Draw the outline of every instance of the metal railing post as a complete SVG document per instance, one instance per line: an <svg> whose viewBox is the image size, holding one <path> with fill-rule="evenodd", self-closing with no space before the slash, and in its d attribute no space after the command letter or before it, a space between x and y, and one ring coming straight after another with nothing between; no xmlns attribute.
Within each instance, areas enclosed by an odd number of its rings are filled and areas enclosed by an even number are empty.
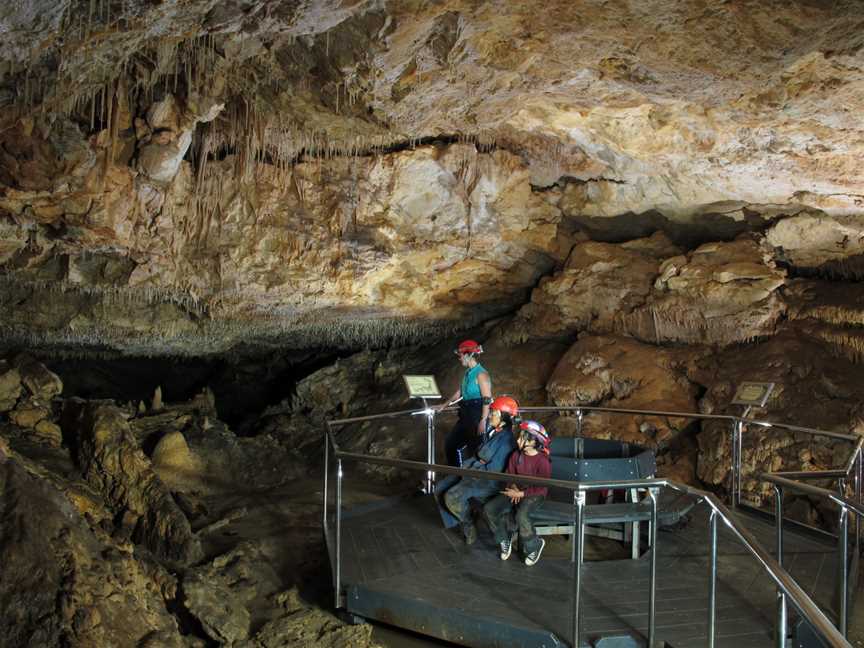
<svg viewBox="0 0 864 648"><path fill-rule="evenodd" d="M573 637L572 646L576 648L580 648L581 610L581 592L582 566L584 547L584 510L586 497L584 492L580 490L574 490L574 526L573 581L573 606L572 633Z"/></svg>
<svg viewBox="0 0 864 648"><path fill-rule="evenodd" d="M428 411L427 418L427 461L430 465L435 463L435 415L434 410L428 407L424 398L424 405ZM435 486L435 475L434 471L427 471L426 486L426 494L433 494Z"/></svg>
<svg viewBox="0 0 864 648"><path fill-rule="evenodd" d="M737 507L737 499L736 495L737 479L738 451L739 421L735 420L732 425L731 446L731 457L730 486L730 504L733 509Z"/></svg>
<svg viewBox="0 0 864 648"><path fill-rule="evenodd" d="M341 522L342 486L343 473L342 468L342 461L340 458L337 462L336 512L336 558L335 581L335 608L338 609L341 605Z"/></svg>
<svg viewBox="0 0 864 648"><path fill-rule="evenodd" d="M848 510L845 506L841 506L840 513L840 520L838 532L838 565L839 569L838 604L839 611L838 616L838 629L844 637L848 637L848 568L847 553L848 547L847 543L848 539Z"/></svg>
<svg viewBox="0 0 864 648"><path fill-rule="evenodd" d="M655 617L656 607L656 555L657 549L656 545L658 521L657 498L655 489L649 487L648 494L651 504L651 516L649 533L650 553L649 605L648 634L648 648L654 648L655 642L655 633L656 621Z"/></svg>
<svg viewBox="0 0 864 648"><path fill-rule="evenodd" d="M324 437L324 464L323 487L323 526L326 531L328 524L327 516L328 514L328 484L329 462L329 435L327 430L325 430Z"/></svg>
<svg viewBox="0 0 864 648"><path fill-rule="evenodd" d="M743 421L738 420L736 425L737 429L736 474L737 478L736 481L735 498L736 496L735 507L741 504L742 479L743 451L743 437L744 425Z"/></svg>
<svg viewBox="0 0 864 648"><path fill-rule="evenodd" d="M718 517L718 513L712 509L709 520L709 530L710 543L709 548L710 554L710 574L709 578L708 607L707 648L714 648L715 644L716 608L717 561L718 529L717 521Z"/></svg>
<svg viewBox="0 0 864 648"><path fill-rule="evenodd" d="M854 487L855 489L855 500L860 504L864 505L864 492L861 491L864 489L864 450L859 449L855 473ZM860 555L861 549L862 528L864 528L864 522L862 522L860 515L855 515L855 552Z"/></svg>
<svg viewBox="0 0 864 648"><path fill-rule="evenodd" d="M576 410L577 422L577 437L582 437L583 416L583 412L580 408Z"/></svg>
<svg viewBox="0 0 864 648"><path fill-rule="evenodd" d="M774 485L775 497L776 544L777 558L778 563L782 568L783 562L783 490L778 485ZM775 630L775 641L777 648L785 648L785 640L787 632L787 609L785 593L779 588L777 590L777 622Z"/></svg>

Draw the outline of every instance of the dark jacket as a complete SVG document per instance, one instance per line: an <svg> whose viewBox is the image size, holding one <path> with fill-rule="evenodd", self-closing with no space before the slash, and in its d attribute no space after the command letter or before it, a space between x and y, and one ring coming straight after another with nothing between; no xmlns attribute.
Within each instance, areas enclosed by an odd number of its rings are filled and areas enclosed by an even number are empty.
<svg viewBox="0 0 864 648"><path fill-rule="evenodd" d="M516 447L515 440L508 426L501 430L493 433L487 432L475 456L468 459L462 467L490 472L504 472L509 457ZM499 483L494 481L468 478L463 482L470 482L472 486L476 487L482 490L489 490L494 491L499 489Z"/></svg>

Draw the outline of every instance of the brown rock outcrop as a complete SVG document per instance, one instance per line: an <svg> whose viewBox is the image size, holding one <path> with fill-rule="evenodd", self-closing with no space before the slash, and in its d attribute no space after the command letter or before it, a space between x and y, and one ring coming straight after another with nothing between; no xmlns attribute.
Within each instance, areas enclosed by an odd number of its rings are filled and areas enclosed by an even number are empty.
<svg viewBox="0 0 864 648"><path fill-rule="evenodd" d="M39 440L48 445L55 448L59 448L62 444L62 431L60 427L52 421L46 420L42 420L35 425L34 431L35 435Z"/></svg>
<svg viewBox="0 0 864 648"><path fill-rule="evenodd" d="M2 643L9 646L69 646L73 648L114 645L135 646L156 633L165 639L161 646L180 648L183 644L175 619L167 612L163 586L171 587L169 576L156 567L135 559L128 549L115 545L97 529L90 529L84 518L52 483L31 472L17 456L0 451L0 560L3 566L3 576L0 580L0 615L4 620Z"/></svg>
<svg viewBox="0 0 864 648"><path fill-rule="evenodd" d="M165 433L154 448L151 457L153 469L165 483L170 485L176 490L185 490L200 483L205 476L202 469L202 462L190 449L182 432L175 430Z"/></svg>
<svg viewBox="0 0 864 648"><path fill-rule="evenodd" d="M833 353L859 364L864 358L864 291L860 283L815 280L811 279L796 279L788 284L784 292L784 300L787 305L787 316L794 324L794 328L809 336L819 339L826 343Z"/></svg>
<svg viewBox="0 0 864 648"><path fill-rule="evenodd" d="M829 215L816 211L806 211L780 220L766 231L766 242L775 248L777 257L799 269L834 277L857 279L864 277L864 228L858 215Z"/></svg>
<svg viewBox="0 0 864 648"><path fill-rule="evenodd" d="M184 564L193 563L202 557L200 541L192 532L188 521L171 496L170 492L155 473L133 435L123 414L114 406L102 404L85 404L74 400L67 402L63 425L75 436L77 448L77 460L87 481L103 495L115 514L123 518L123 530L131 535L132 540L145 546L159 557Z"/></svg>
<svg viewBox="0 0 864 648"><path fill-rule="evenodd" d="M347 342L354 350L369 339L420 337L430 318L463 326L515 308L539 277L560 262L570 247L568 218L621 240L620 230L692 226L724 234L758 229L784 215L799 219L836 215L824 243L858 256L854 222L861 211L861 128L849 109L864 97L858 57L860 16L854 3L765 7L757 3L711 8L654 0L631 6L582 5L556 0L540 15L525 3L465 5L459 2L297 3L275 9L191 0L180 5L134 1L86 16L40 1L0 13L3 121L0 131L0 333L14 343L105 344L146 354L225 350L240 339L313 346L322 340ZM635 328L646 339L706 339L675 324L680 304L658 304L658 332L649 311ZM800 257L806 247L789 240L812 232L791 222L774 226L772 244ZM752 315L743 335L762 336L773 314Z"/></svg>
<svg viewBox="0 0 864 648"><path fill-rule="evenodd" d="M834 357L824 343L789 328L765 342L754 346L730 349L721 353L704 356L691 366L690 379L708 387L699 404L700 410L707 413L740 413L740 406L729 406L738 384L743 381L775 382L775 389L765 408L752 413L755 418L858 435L864 413L860 405L864 396L859 367L846 359ZM806 435L791 434L778 428L766 429L753 426L747 429L743 438L743 486L745 497L758 503L771 494L768 485L756 479L758 472L776 470L813 470L839 468L846 464L852 444ZM698 469L699 478L709 484L727 485L731 460L731 425L706 422L698 438L700 451Z"/></svg>
<svg viewBox="0 0 864 648"><path fill-rule="evenodd" d="M22 355L14 358L14 363L20 375L22 383L34 397L43 401L49 401L54 397L62 394L63 386L61 379L40 362L26 355Z"/></svg>
<svg viewBox="0 0 864 648"><path fill-rule="evenodd" d="M9 414L10 420L17 425L24 428L35 428L37 424L47 418L50 413L48 409L34 401L29 400L21 403L13 410Z"/></svg>
<svg viewBox="0 0 864 648"><path fill-rule="evenodd" d="M512 325L512 335L517 338L569 338L582 329L598 333L610 333L620 328L620 320L645 303L660 265L659 259L635 249L613 244L588 241L574 246L562 271L550 278L545 276L532 294L530 303L521 309Z"/></svg>
<svg viewBox="0 0 864 648"><path fill-rule="evenodd" d="M20 375L17 369L5 360L0 360L0 413L5 412L13 408L17 402L22 390Z"/></svg>
<svg viewBox="0 0 864 648"><path fill-rule="evenodd" d="M583 335L560 360L546 387L552 404L565 406L594 405L631 409L693 412L696 408L697 387L687 379L686 366L696 354L693 350L653 347L625 337ZM692 421L681 418L649 416L611 415L602 413L593 413L585 417L582 434L597 438L613 438L657 449L665 449ZM563 425L562 430L573 426Z"/></svg>
<svg viewBox="0 0 864 648"><path fill-rule="evenodd" d="M677 342L726 345L772 334L777 320L785 310L777 290L785 284L785 272L777 268L768 251L752 238L740 238L734 241L705 244L688 254L666 259L661 265L650 297L635 313L624 316L623 331L640 339L651 342Z"/></svg>

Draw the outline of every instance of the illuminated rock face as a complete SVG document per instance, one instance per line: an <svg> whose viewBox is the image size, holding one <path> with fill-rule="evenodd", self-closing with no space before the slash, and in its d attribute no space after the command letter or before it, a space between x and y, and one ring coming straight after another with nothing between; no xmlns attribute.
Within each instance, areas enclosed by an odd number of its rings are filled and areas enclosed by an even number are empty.
<svg viewBox="0 0 864 648"><path fill-rule="evenodd" d="M323 340L351 345L416 337L434 322L446 327L477 321L517 308L542 275L553 275L534 295L554 317L524 312L528 335L567 336L586 326L652 341L727 343L770 334L783 309L776 298L779 262L820 272L859 276L857 226L863 192L861 125L851 107L864 99L859 37L861 18L852 5L767 7L727 3L712 9L653 0L632 7L554 2L539 13L531 3L486 4L389 2L268 4L103 2L87 13L71 3L39 3L0 9L0 105L0 250L3 337L20 342L98 345L145 353L218 352L242 340L301 346ZM665 228L686 260L583 241L571 254L575 227L614 243ZM740 231L768 229L756 252L739 242L694 250L689 230L700 242L729 241ZM583 265L599 255L633 267L621 286L613 268L598 269L593 287ZM704 299L703 314L682 313L695 300ZM586 289L592 296L576 307L567 300Z"/></svg>

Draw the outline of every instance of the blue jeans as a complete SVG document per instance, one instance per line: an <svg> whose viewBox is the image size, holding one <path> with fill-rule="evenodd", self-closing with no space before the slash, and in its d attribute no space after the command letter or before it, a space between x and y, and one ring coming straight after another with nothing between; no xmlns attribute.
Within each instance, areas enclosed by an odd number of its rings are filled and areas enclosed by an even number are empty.
<svg viewBox="0 0 864 648"><path fill-rule="evenodd" d="M440 513L445 527L450 528L462 524L463 528L473 524L470 514L470 499L476 499L483 502L496 494L499 489L499 482L474 479L461 479L457 476L452 475L437 483L436 490Z"/></svg>

